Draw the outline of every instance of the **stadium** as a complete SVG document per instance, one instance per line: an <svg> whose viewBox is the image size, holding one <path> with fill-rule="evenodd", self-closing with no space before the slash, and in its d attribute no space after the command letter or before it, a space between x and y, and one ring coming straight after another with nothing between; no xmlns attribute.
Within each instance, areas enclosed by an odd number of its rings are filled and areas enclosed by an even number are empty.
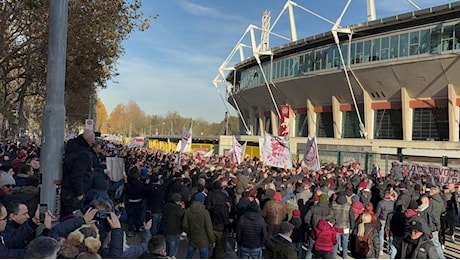
<svg viewBox="0 0 460 260"><path fill-rule="evenodd" d="M300 7L292 1L287 1L285 8L289 15L291 38L288 44L267 48L271 27L268 12L262 17L261 42L257 43L254 36L255 26L250 25L246 31L251 37L252 57L243 58L235 65L228 63L242 48L241 39L220 68L213 85L227 84L227 100L238 112L241 122L240 141L255 142L267 132L278 136L281 122L280 107L288 108L288 124L291 152L302 157L307 137L316 136L320 157L336 160L338 151L342 153L342 161L363 156L363 154L374 154L369 163L395 160L428 163L445 166L457 166L459 144L460 98L460 1L415 11L376 20L374 2L368 0L368 21L344 27L340 26L340 16L330 31L297 40L293 7Z"/></svg>

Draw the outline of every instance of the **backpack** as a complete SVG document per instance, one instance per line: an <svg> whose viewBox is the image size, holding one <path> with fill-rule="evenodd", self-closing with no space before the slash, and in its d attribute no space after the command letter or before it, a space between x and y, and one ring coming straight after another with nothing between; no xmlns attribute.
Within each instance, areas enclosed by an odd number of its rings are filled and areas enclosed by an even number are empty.
<svg viewBox="0 0 460 260"><path fill-rule="evenodd" d="M374 230L373 226L368 232L363 235L365 236L357 236L355 242L355 252L357 255L364 256L369 256L372 251L372 245L371 240L369 237L369 236L372 232Z"/></svg>

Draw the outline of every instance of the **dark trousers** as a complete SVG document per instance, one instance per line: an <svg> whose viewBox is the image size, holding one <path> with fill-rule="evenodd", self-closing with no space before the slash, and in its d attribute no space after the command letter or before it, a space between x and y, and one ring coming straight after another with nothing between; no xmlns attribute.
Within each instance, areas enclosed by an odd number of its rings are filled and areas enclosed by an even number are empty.
<svg viewBox="0 0 460 260"><path fill-rule="evenodd" d="M138 202L129 202L129 200L127 204L128 224L128 230L131 231L139 231L141 226L142 226L142 201Z"/></svg>
<svg viewBox="0 0 460 260"><path fill-rule="evenodd" d="M332 259L333 257L333 252L330 252L318 250L319 251L314 251L315 258L318 259Z"/></svg>
<svg viewBox="0 0 460 260"><path fill-rule="evenodd" d="M82 209L83 203L83 199L79 201L77 199L73 194L70 190L70 192L66 191L63 190L61 194L61 200L60 217L61 219L69 215L73 212L77 210Z"/></svg>

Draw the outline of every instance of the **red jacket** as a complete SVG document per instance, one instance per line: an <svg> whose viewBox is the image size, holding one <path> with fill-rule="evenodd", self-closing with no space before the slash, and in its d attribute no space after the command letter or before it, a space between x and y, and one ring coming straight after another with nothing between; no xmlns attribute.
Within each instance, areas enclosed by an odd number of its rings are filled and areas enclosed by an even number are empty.
<svg viewBox="0 0 460 260"><path fill-rule="evenodd" d="M335 229L332 224L331 224L326 220L322 219L321 221L320 219L312 234L312 238L316 241L315 242L314 246L315 250L320 251L333 252L333 246L338 243L337 242L337 238Z"/></svg>

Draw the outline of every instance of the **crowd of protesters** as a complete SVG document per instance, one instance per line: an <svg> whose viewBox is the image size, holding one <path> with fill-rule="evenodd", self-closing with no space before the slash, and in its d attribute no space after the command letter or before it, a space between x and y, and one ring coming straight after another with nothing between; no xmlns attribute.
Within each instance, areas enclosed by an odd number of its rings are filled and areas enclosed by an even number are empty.
<svg viewBox="0 0 460 260"><path fill-rule="evenodd" d="M176 258L181 240L186 240L188 246L186 258L193 258L197 252L200 258L346 258L350 255L356 258L379 258L385 252L392 258L444 258L443 249L446 239L455 243L455 229L459 219L458 183L436 183L424 174L407 176L397 164L385 175L375 163L370 171L365 171L359 162L352 161L343 166L325 162L318 171L308 170L295 160L291 169L269 168L256 158L246 158L239 164L232 161L230 156L218 156L204 157L200 154L178 153L140 147L128 147L122 144L100 140L89 130L68 141L65 146L60 216L54 216L49 212L41 216L38 205L41 174L39 161L40 149L34 144L19 145L8 143L1 148L0 160L0 258ZM125 173L122 180L112 180L106 165L106 157L119 157L125 160ZM140 236L140 243L130 244L127 237ZM52 224L52 218L59 218L58 224Z"/></svg>

